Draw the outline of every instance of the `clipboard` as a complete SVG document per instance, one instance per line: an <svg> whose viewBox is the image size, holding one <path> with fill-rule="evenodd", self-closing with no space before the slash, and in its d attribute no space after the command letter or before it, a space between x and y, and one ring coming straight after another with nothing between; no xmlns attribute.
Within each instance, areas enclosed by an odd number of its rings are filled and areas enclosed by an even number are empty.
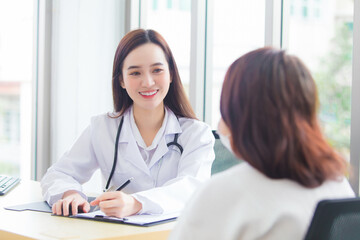
<svg viewBox="0 0 360 240"><path fill-rule="evenodd" d="M91 208L89 213L80 213L76 215L65 216L51 215L53 216L74 218L98 221L114 223L133 225L146 227L160 224L176 220L180 213L181 212L177 212L168 214L155 214L157 215L149 214L142 214L129 216L125 218L119 218L106 216L101 210L93 211L95 206ZM39 202L34 202L6 207L3 208L7 210L20 211L34 211L52 213L52 211L50 207L46 201L41 201ZM95 199L95 197L89 197L88 200L89 202Z"/></svg>
<svg viewBox="0 0 360 240"><path fill-rule="evenodd" d="M52 212L51 208L46 201L41 201L39 202L32 202L24 204L5 207L3 208L7 210L20 211L32 211L45 212L52 213ZM94 201L95 197L88 197L88 202ZM96 207L91 207L90 211L91 211Z"/></svg>
<svg viewBox="0 0 360 240"><path fill-rule="evenodd" d="M50 207L46 201L43 201L39 202L35 202L24 204L11 206L5 207L3 208L7 210L20 211L28 211L26 210L32 211L47 212L51 213L52 211Z"/></svg>
<svg viewBox="0 0 360 240"><path fill-rule="evenodd" d="M125 218L110 217L105 215L101 210L97 210L99 211L95 211L87 213L81 213L76 215L70 216L68 217L73 218L77 218L81 219L98 221L116 223L147 227L160 224L176 220L180 213L181 212L177 212L166 214L142 214L129 216Z"/></svg>

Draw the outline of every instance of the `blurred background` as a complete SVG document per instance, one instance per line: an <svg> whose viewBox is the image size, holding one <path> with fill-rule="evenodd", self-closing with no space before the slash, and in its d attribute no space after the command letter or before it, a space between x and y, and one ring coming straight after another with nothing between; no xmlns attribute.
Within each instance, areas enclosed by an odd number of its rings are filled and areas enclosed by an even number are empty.
<svg viewBox="0 0 360 240"><path fill-rule="evenodd" d="M352 89L354 74L354 14L360 15L353 0L220 0L138 0L134 1L124 0L0 0L0 174L16 175L28 179L40 179L46 168L58 159L72 144L80 133L88 124L91 116L112 111L111 83L112 65L115 50L120 39L128 31L138 27L155 29L164 36L173 52L186 90L199 118L215 129L220 118L219 104L222 82L228 66L237 58L248 51L267 45L279 46L300 57L310 69L317 83L320 100L319 118L329 143L349 161L351 155L350 140L352 110L351 105L351 91L359 95L360 89ZM357 167L359 159L352 159Z"/></svg>

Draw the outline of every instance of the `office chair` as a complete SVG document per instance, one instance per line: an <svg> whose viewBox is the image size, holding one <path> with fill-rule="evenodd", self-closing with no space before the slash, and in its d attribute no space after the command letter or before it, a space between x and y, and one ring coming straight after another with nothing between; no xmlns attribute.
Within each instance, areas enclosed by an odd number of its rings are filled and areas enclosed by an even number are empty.
<svg viewBox="0 0 360 240"><path fill-rule="evenodd" d="M306 236L304 240L355 240L360 239L360 198L349 198L345 199L324 200L319 202L316 209L311 223Z"/></svg>
<svg viewBox="0 0 360 240"><path fill-rule="evenodd" d="M214 147L215 155L215 159L212 165L211 173L212 175L219 172L223 171L241 162L238 158L231 153L221 142L219 136L216 132L217 131L213 130L213 134L215 138L215 143Z"/></svg>

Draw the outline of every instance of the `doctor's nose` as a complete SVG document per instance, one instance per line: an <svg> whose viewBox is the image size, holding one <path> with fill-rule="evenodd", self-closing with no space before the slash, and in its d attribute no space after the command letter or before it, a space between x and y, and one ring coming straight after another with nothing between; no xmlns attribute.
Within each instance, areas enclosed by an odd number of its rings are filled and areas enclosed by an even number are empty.
<svg viewBox="0 0 360 240"><path fill-rule="evenodd" d="M145 87L150 87L154 85L155 83L154 79L151 75L147 74L146 76L145 74L142 80L142 86Z"/></svg>

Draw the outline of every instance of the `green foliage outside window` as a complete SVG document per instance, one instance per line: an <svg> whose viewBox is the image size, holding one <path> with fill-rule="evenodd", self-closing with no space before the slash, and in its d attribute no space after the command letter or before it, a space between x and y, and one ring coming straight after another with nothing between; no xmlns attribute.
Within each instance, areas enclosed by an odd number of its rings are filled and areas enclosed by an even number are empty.
<svg viewBox="0 0 360 240"><path fill-rule="evenodd" d="M331 42L331 47L329 53L322 59L319 70L313 74L317 83L320 103L320 119L322 123L323 129L328 139L329 143L345 156L347 158L349 157L350 141L351 100L351 87L352 65L352 29L349 24L342 24L337 27L335 36Z"/></svg>
<svg viewBox="0 0 360 240"><path fill-rule="evenodd" d="M3 174L11 176L19 176L19 165L17 163L7 162L8 161L2 162L0 160L0 174Z"/></svg>

